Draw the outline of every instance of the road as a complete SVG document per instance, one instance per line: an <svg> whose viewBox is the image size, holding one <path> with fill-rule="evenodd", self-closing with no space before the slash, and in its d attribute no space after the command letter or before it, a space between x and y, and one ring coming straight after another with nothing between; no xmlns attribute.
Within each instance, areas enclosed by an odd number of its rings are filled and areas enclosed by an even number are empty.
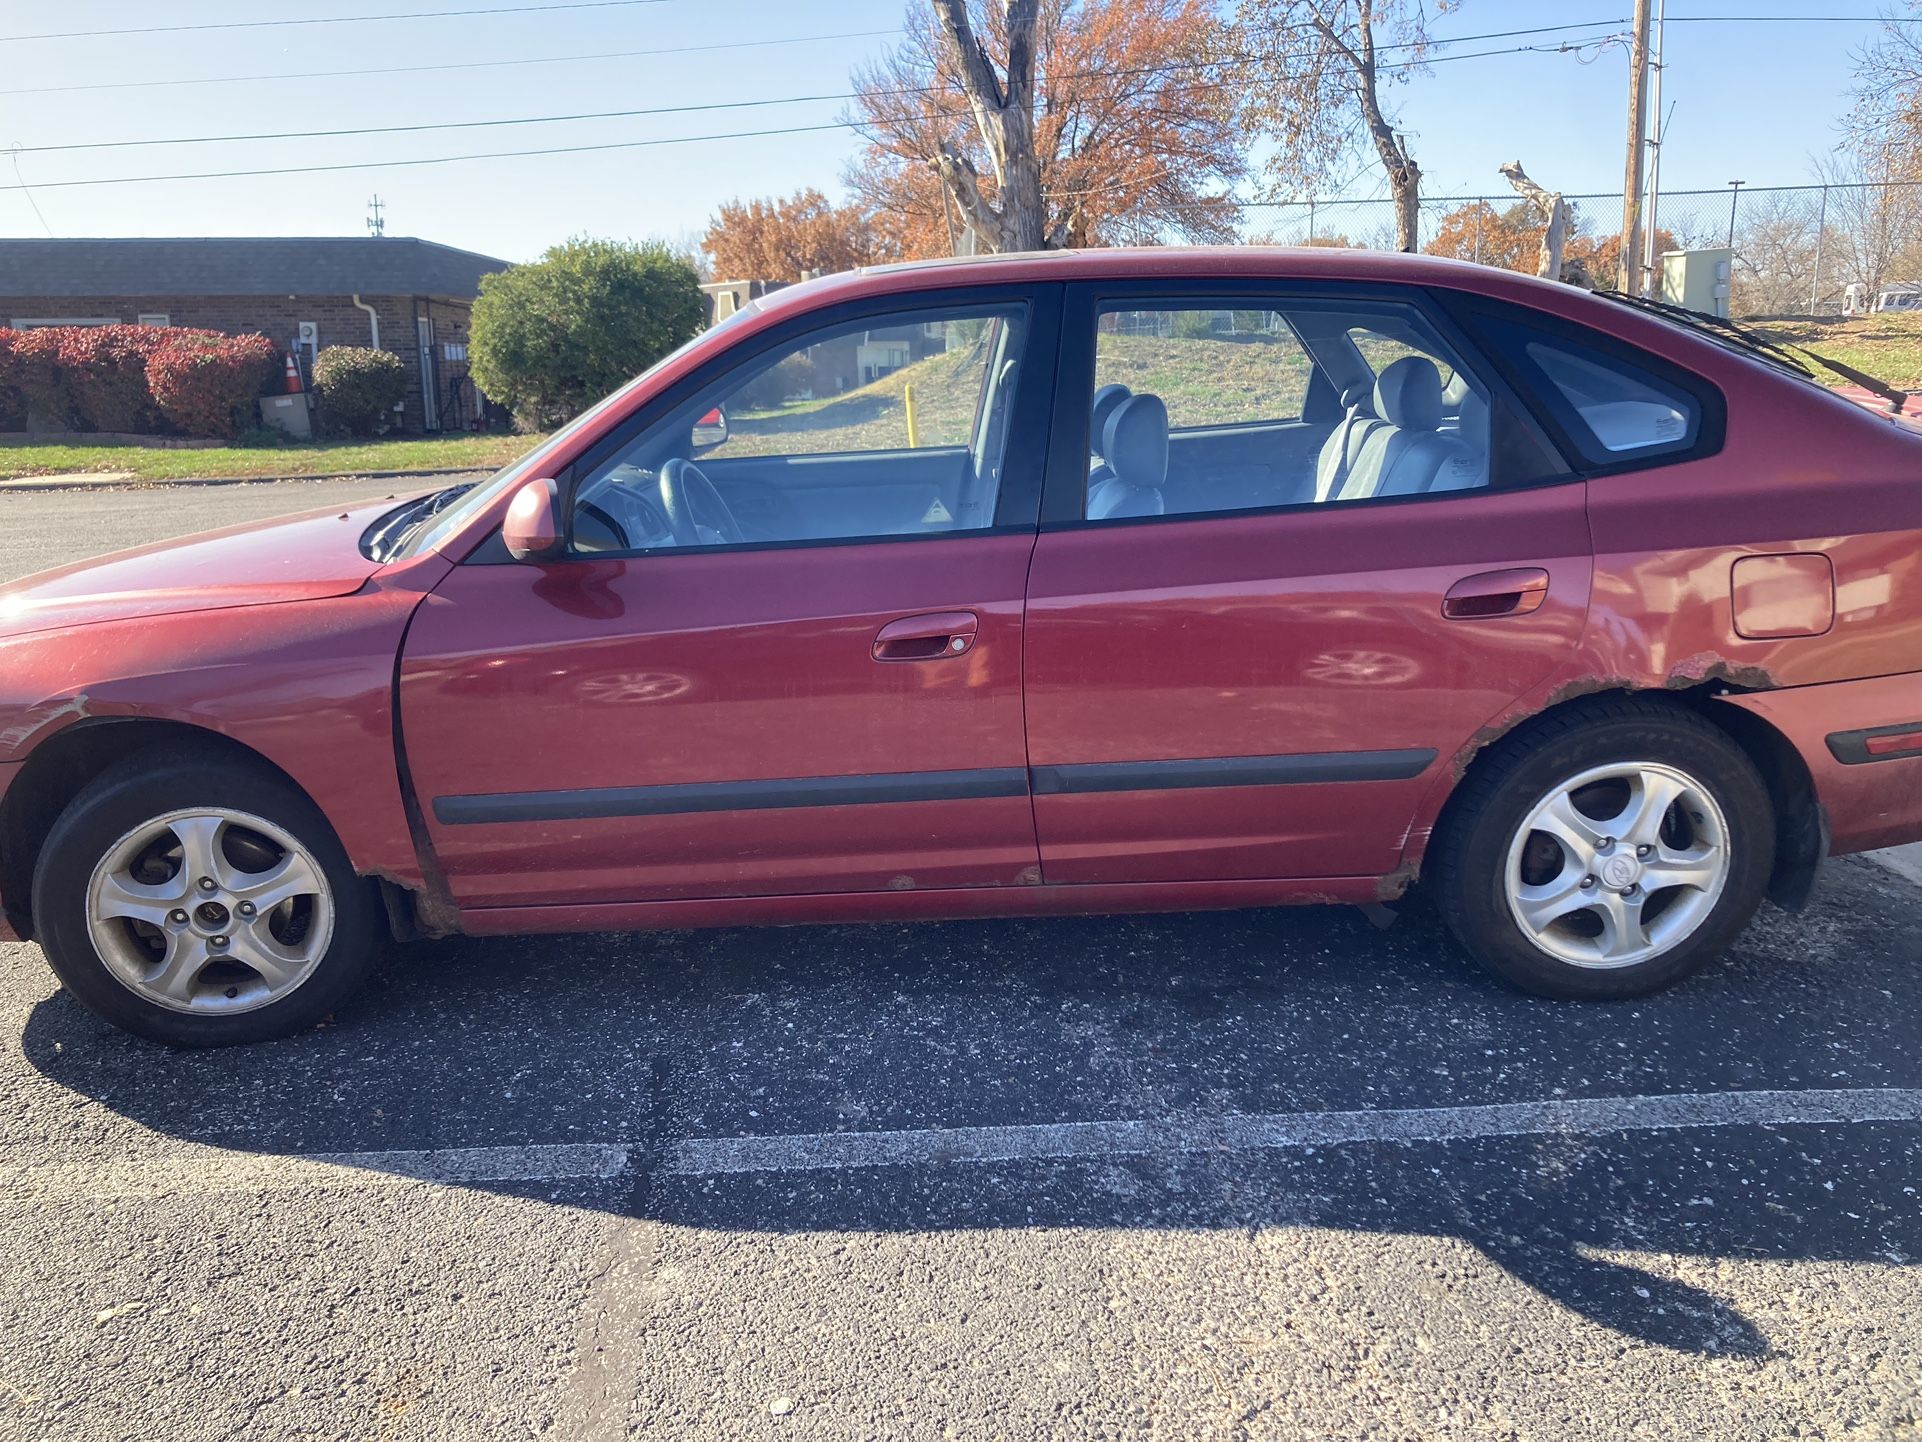
<svg viewBox="0 0 1922 1442"><path fill-rule="evenodd" d="M172 1054L103 1028L57 990L33 946L0 949L0 1438L547 1438L1786 1439L1916 1442L1922 1405L1922 991L1915 884L1869 859L1834 863L1806 913L1765 912L1726 963L1668 995L1632 1004L1567 1006L1517 997L1468 967L1418 901L1385 930L1349 909L463 942L398 950L368 995L323 1029L271 1047ZM7 563L374 490L314 485L0 498Z"/></svg>

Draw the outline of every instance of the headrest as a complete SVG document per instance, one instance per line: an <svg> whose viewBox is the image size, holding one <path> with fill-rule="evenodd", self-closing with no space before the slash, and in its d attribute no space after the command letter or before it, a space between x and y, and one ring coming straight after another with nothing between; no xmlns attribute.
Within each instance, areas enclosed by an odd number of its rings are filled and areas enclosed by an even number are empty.
<svg viewBox="0 0 1922 1442"><path fill-rule="evenodd" d="M1141 394L1127 397L1110 413L1104 429L1101 452L1120 481L1133 489L1152 489L1160 487L1166 479L1169 442L1167 411L1157 396Z"/></svg>
<svg viewBox="0 0 1922 1442"><path fill-rule="evenodd" d="M1442 386L1438 369L1432 361L1420 356L1406 356L1392 363L1381 372L1375 386L1375 406L1380 418L1401 429L1424 431L1438 430L1442 420Z"/></svg>
<svg viewBox="0 0 1922 1442"><path fill-rule="evenodd" d="M1355 412L1358 408L1365 410L1372 409L1373 385L1359 381L1345 388L1340 394L1340 404L1344 412Z"/></svg>
<svg viewBox="0 0 1922 1442"><path fill-rule="evenodd" d="M1103 449L1106 425L1114 410L1132 394L1128 386L1116 383L1102 386L1094 392L1091 410L1091 448L1105 457L1107 453Z"/></svg>

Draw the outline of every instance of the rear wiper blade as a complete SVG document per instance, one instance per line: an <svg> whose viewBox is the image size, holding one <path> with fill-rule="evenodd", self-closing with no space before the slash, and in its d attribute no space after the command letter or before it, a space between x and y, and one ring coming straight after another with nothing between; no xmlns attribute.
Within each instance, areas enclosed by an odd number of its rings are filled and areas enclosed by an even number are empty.
<svg viewBox="0 0 1922 1442"><path fill-rule="evenodd" d="M1657 313L1724 338L1736 346L1812 380L1816 375L1801 356L1888 402L1891 411L1899 416L1910 398L1909 393L1884 380L1794 342L1787 341L1763 331L1727 319L1669 303L1609 290L1594 292L1608 299Z"/></svg>

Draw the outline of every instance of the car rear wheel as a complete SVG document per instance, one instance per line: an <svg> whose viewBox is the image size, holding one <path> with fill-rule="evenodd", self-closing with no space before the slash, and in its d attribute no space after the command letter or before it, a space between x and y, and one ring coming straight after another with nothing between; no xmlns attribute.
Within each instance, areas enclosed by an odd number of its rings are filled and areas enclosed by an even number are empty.
<svg viewBox="0 0 1922 1442"><path fill-rule="evenodd" d="M1758 907L1773 863L1774 818L1766 788L1750 759L1719 728L1678 706L1624 698L1597 703L1545 720L1501 744L1466 780L1438 844L1438 901L1453 934L1484 965L1525 990L1560 998L1613 998L1639 995L1671 985L1724 951Z"/></svg>
<svg viewBox="0 0 1922 1442"><path fill-rule="evenodd" d="M107 771L83 789L54 824L37 864L32 905L39 939L53 969L76 999L102 1019L155 1041L184 1046L236 1044L278 1037L312 1026L333 1011L363 980L377 948L379 916L367 883L356 877L326 821L305 797L273 773L195 751L145 756Z"/></svg>

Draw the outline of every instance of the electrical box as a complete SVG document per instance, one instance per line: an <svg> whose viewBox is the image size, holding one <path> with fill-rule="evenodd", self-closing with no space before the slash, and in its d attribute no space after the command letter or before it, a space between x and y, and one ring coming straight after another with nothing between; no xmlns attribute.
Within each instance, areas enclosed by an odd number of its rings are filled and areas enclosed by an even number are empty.
<svg viewBox="0 0 1922 1442"><path fill-rule="evenodd" d="M1732 250L1724 247L1668 252L1662 256L1662 281L1660 300L1705 314L1724 318L1728 317L1732 268Z"/></svg>

